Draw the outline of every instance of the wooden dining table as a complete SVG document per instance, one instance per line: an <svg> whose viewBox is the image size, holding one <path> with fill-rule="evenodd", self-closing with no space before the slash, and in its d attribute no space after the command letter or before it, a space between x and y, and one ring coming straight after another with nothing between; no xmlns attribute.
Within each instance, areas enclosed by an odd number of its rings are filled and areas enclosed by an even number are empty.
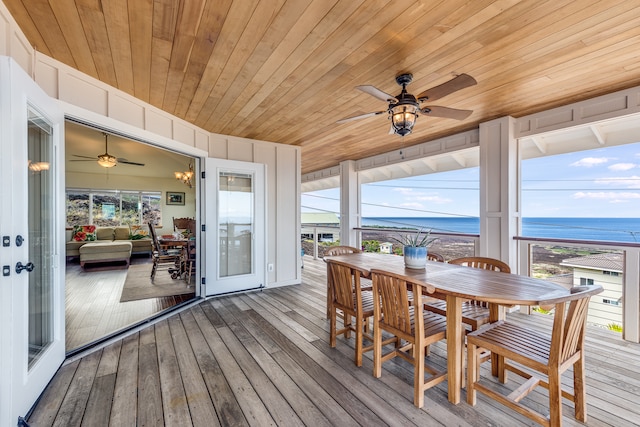
<svg viewBox="0 0 640 427"><path fill-rule="evenodd" d="M392 255L373 253L358 253L326 257L326 260L333 259L346 263L360 272L363 277L369 277L371 269L375 268L410 277L433 292L433 296L447 301L447 358L448 400L455 404L460 402L462 385L464 342L464 327L462 323L462 302L471 299L489 303L490 321L494 322L504 318L504 306L524 305L529 306L553 304L563 301L571 295L569 290L555 283L531 277L486 270L439 262L427 261L426 269L415 269L405 268L403 257Z"/></svg>

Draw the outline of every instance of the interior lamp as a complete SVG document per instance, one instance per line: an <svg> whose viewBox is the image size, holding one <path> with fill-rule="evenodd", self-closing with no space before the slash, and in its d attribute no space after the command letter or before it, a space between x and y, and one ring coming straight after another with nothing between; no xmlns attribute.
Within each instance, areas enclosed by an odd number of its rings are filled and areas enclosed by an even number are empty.
<svg viewBox="0 0 640 427"><path fill-rule="evenodd" d="M175 178L178 180L183 182L184 184L189 186L189 188L192 188L192 179L194 175L194 171L193 166L190 162L189 166L189 170L184 172L174 172Z"/></svg>
<svg viewBox="0 0 640 427"><path fill-rule="evenodd" d="M101 166L106 168L110 168L116 166L117 162L117 158L107 153L103 154L98 156L98 160L97 163Z"/></svg>

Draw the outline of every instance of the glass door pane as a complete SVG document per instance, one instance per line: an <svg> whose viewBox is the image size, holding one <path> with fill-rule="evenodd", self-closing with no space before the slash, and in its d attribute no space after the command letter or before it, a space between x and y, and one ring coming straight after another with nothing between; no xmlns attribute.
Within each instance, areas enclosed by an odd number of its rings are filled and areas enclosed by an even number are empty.
<svg viewBox="0 0 640 427"><path fill-rule="evenodd" d="M246 174L231 172L219 172L218 216L220 237L219 250L219 277L226 277L249 274L253 273L253 239L255 216L254 206L255 202L253 176Z"/></svg>
<svg viewBox="0 0 640 427"><path fill-rule="evenodd" d="M34 270L28 274L28 343L29 347L28 356L28 364L29 370L45 351L53 340L54 333L53 326L53 290L52 263L53 245L52 236L56 235L52 228L53 208L53 183L51 165L53 156L52 127L35 111L29 108L28 123L28 220L29 235L28 242L29 260L34 264Z"/></svg>

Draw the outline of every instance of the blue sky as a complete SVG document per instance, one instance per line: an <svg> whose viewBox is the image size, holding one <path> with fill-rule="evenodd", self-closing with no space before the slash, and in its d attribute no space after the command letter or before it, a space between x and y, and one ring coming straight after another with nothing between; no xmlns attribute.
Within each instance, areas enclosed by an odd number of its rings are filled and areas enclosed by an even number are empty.
<svg viewBox="0 0 640 427"><path fill-rule="evenodd" d="M636 143L528 160L524 162L522 175L523 183L522 212L524 217L640 217L640 144ZM418 217L479 216L478 168L455 171L364 185L362 189L363 217ZM302 195L302 212L339 211L339 189L330 189Z"/></svg>

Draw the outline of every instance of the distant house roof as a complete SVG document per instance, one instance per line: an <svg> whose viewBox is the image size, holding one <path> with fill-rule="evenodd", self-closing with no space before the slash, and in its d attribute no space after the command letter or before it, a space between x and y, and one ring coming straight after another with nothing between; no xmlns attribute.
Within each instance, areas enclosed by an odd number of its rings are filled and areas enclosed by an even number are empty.
<svg viewBox="0 0 640 427"><path fill-rule="evenodd" d="M340 224L337 214L333 213L301 213L301 222L303 225L308 224L331 225L336 225Z"/></svg>
<svg viewBox="0 0 640 427"><path fill-rule="evenodd" d="M559 265L590 269L623 272L623 255L616 253L604 253L602 254L597 254L563 260Z"/></svg>

